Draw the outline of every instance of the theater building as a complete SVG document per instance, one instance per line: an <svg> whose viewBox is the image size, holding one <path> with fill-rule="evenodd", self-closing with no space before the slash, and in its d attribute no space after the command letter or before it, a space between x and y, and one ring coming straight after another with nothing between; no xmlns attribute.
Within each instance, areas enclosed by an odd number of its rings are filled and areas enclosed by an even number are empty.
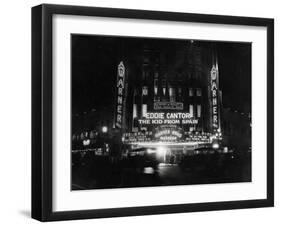
<svg viewBox="0 0 281 226"><path fill-rule="evenodd" d="M117 129L122 135L122 139L123 143L135 145L160 144L177 144L188 146L212 145L214 142L218 142L222 138L221 123L221 112L222 94L219 87L219 70L215 44L210 44L202 42L190 41L186 41L183 49L182 44L172 52L174 61L170 62L169 52L162 51L157 45L143 45L140 51L141 55L137 61L131 62L129 57L123 55L117 65L117 76L116 83L114 119L113 128Z"/></svg>

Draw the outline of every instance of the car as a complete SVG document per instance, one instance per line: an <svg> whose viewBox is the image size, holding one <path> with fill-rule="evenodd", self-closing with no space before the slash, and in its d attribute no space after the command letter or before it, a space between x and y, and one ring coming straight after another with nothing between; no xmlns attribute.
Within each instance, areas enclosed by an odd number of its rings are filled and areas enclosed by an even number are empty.
<svg viewBox="0 0 281 226"><path fill-rule="evenodd" d="M152 167L153 169L157 169L159 163L156 156L156 150L155 148L151 148L141 147L130 151L128 155L129 161L131 161L133 166L139 168Z"/></svg>

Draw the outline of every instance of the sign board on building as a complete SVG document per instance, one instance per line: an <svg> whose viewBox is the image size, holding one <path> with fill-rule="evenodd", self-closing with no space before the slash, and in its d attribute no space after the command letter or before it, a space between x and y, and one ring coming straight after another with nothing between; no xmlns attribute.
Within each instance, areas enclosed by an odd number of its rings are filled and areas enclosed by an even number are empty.
<svg viewBox="0 0 281 226"><path fill-rule="evenodd" d="M211 75L211 97L212 115L212 126L215 132L219 127L219 121L218 104L218 71L217 67L213 65L210 75Z"/></svg>
<svg viewBox="0 0 281 226"><path fill-rule="evenodd" d="M190 113L182 112L148 112L144 115L143 119L139 119L138 121L140 125L183 125L192 124L190 125L198 124L198 119L195 118L190 115Z"/></svg>
<svg viewBox="0 0 281 226"><path fill-rule="evenodd" d="M176 141L182 138L183 135L181 131L174 128L165 128L163 129L158 131L154 134L154 138L157 140L162 141Z"/></svg>
<svg viewBox="0 0 281 226"><path fill-rule="evenodd" d="M118 66L117 77L117 91L116 104L115 123L115 127L120 129L121 128L122 128L123 113L124 109L124 99L125 81L125 67L123 61L121 61Z"/></svg>
<svg viewBox="0 0 281 226"><path fill-rule="evenodd" d="M154 105L154 109L157 110L167 109L170 110L183 110L183 103L179 102L155 102Z"/></svg>

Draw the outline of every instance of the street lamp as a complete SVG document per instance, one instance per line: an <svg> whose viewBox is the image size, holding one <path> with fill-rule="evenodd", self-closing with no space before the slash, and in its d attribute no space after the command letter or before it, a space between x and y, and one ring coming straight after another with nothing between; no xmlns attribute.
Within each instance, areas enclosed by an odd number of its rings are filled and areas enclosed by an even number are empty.
<svg viewBox="0 0 281 226"><path fill-rule="evenodd" d="M88 138L87 140L83 140L83 145L86 146L90 145L90 140Z"/></svg>
<svg viewBox="0 0 281 226"><path fill-rule="evenodd" d="M109 132L108 131L108 127L107 126L103 126L102 128L102 132L105 133Z"/></svg>

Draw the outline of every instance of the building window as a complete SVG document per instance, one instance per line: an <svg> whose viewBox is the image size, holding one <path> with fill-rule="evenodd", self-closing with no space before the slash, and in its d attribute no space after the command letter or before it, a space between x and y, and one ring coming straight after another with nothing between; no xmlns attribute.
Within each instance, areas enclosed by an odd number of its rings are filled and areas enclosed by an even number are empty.
<svg viewBox="0 0 281 226"><path fill-rule="evenodd" d="M90 138L93 139L95 135L94 136L94 131L91 131L90 134Z"/></svg>
<svg viewBox="0 0 281 226"><path fill-rule="evenodd" d="M159 76L158 72L155 72L155 78L158 78L158 74Z"/></svg>
<svg viewBox="0 0 281 226"><path fill-rule="evenodd" d="M196 95L198 96L202 96L202 92L201 88L197 88L199 89L196 89Z"/></svg>
<svg viewBox="0 0 281 226"><path fill-rule="evenodd" d="M166 93L166 80L162 80L162 84L163 94L165 97Z"/></svg>
<svg viewBox="0 0 281 226"><path fill-rule="evenodd" d="M137 118L137 104L133 104L133 119Z"/></svg>
<svg viewBox="0 0 281 226"><path fill-rule="evenodd" d="M201 105L197 105L197 117L200 118L201 116L201 112L202 108L201 110Z"/></svg>
<svg viewBox="0 0 281 226"><path fill-rule="evenodd" d="M193 105L189 105L189 112L191 117L195 116L194 115L194 112Z"/></svg>
<svg viewBox="0 0 281 226"><path fill-rule="evenodd" d="M178 91L179 97L183 96L182 95L182 88L180 87L179 86Z"/></svg>
<svg viewBox="0 0 281 226"><path fill-rule="evenodd" d="M142 89L142 94L143 96L147 96L148 94L148 87L146 86L145 85Z"/></svg>
<svg viewBox="0 0 281 226"><path fill-rule="evenodd" d="M191 88L189 88L189 96L193 96L193 89Z"/></svg>
<svg viewBox="0 0 281 226"><path fill-rule="evenodd" d="M174 87L170 87L169 90L170 101L173 102L175 102L176 97L175 94L175 88Z"/></svg>
<svg viewBox="0 0 281 226"><path fill-rule="evenodd" d="M154 94L157 95L158 91L158 79L155 79L154 82Z"/></svg>
<svg viewBox="0 0 281 226"><path fill-rule="evenodd" d="M144 117L146 115L147 111L147 104L142 104L142 117Z"/></svg>

